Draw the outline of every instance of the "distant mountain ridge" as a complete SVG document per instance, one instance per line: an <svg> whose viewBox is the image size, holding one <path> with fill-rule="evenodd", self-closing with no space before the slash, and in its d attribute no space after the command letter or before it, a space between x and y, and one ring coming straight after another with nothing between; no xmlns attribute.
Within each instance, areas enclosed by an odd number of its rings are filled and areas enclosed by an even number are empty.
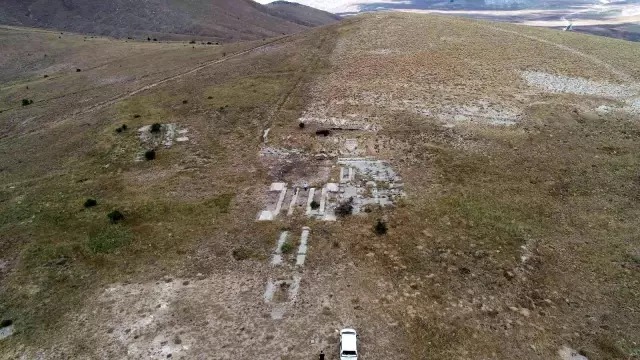
<svg viewBox="0 0 640 360"><path fill-rule="evenodd" d="M117 37L147 37L161 39L208 39L220 41L252 40L298 32L313 26L324 25L338 20L335 15L302 5L283 2L272 6L265 6L250 0L0 0L0 24L48 28L60 30Z"/></svg>

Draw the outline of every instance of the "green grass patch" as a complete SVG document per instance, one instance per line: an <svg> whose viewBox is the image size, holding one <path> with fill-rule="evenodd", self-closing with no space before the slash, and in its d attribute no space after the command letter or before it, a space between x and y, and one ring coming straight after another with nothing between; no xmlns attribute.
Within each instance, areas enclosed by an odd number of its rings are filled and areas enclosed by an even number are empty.
<svg viewBox="0 0 640 360"><path fill-rule="evenodd" d="M217 108L228 106L232 108L249 108L260 107L271 104L290 85L291 78L287 76L276 75L270 76L261 75L263 76L252 76L238 79L220 86L207 89L204 95L213 97L211 101L216 109Z"/></svg>
<svg viewBox="0 0 640 360"><path fill-rule="evenodd" d="M96 254L103 253L111 253L129 244L132 239L132 234L130 229L123 226L113 225L106 228L102 231L93 235L89 236L88 242L88 246L92 253Z"/></svg>

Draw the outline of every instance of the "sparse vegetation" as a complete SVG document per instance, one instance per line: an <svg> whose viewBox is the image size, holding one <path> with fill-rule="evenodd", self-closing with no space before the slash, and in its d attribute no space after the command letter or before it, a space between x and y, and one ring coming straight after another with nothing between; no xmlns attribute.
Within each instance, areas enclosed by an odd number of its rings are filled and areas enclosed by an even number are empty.
<svg viewBox="0 0 640 360"><path fill-rule="evenodd" d="M244 247L240 247L233 249L232 254L233 258L237 261L241 261L250 259L259 260L263 259L265 257L261 255L261 254L250 248Z"/></svg>
<svg viewBox="0 0 640 360"><path fill-rule="evenodd" d="M124 215L118 210L113 210L107 214L107 216L111 222L115 224L123 220L124 220Z"/></svg>
<svg viewBox="0 0 640 360"><path fill-rule="evenodd" d="M87 198L84 203L84 207L87 208L93 207L97 205L97 201L93 198Z"/></svg>
<svg viewBox="0 0 640 360"><path fill-rule="evenodd" d="M111 253L129 244L133 238L130 230L120 225L116 225L104 229L104 230L96 234L90 236L88 240L88 246L91 252L95 254Z"/></svg>
<svg viewBox="0 0 640 360"><path fill-rule="evenodd" d="M293 250L293 245L288 241L287 241L283 243L280 249L283 254L288 254L292 252Z"/></svg>
<svg viewBox="0 0 640 360"><path fill-rule="evenodd" d="M344 201L337 206L336 205L335 212L336 216L341 217L345 217L352 214L353 212L353 198L349 198L348 200Z"/></svg>
<svg viewBox="0 0 640 360"><path fill-rule="evenodd" d="M156 152L154 149L150 149L145 152L145 159L148 161L154 160L156 157Z"/></svg>

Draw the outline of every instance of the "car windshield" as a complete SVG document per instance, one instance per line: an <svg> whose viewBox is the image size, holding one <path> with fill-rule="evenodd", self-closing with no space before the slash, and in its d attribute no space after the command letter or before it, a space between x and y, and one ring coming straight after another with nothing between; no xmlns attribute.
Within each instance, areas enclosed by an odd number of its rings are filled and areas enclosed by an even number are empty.
<svg viewBox="0 0 640 360"><path fill-rule="evenodd" d="M343 351L342 354L344 356L357 356L356 351Z"/></svg>

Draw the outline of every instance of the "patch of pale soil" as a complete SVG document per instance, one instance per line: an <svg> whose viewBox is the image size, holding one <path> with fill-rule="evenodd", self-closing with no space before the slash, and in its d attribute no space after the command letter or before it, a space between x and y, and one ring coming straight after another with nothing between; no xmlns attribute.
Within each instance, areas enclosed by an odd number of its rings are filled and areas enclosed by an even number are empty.
<svg viewBox="0 0 640 360"><path fill-rule="evenodd" d="M450 125L461 122L482 123L490 125L515 125L519 120L521 114L518 109L501 106L493 104L487 101L479 101L470 105L446 105L438 109L432 111L436 117Z"/></svg>
<svg viewBox="0 0 640 360"><path fill-rule="evenodd" d="M264 294L269 264L253 263L229 272L217 273L208 278L188 279L173 279L131 284L114 284L100 290L86 301L85 306L66 319L64 328L52 335L56 342L55 348L29 348L21 350L26 358L34 358L38 353L45 358L60 358L78 343L91 344L92 357L119 359L211 358L216 359L279 359L289 356L305 359L315 357L322 349L332 358L338 351L338 337L335 330L345 327L355 327L367 341L363 342L361 350L364 357L368 353L377 358L389 358L399 351L392 345L398 341L398 329L387 325L398 321L391 312L380 306L379 299L370 296L370 287L375 285L375 275L361 272L358 268L335 264L318 272L313 263L310 270L306 265L296 298L283 305L287 308L280 320L272 320L273 305L265 302ZM318 261L311 242L308 261Z"/></svg>
<svg viewBox="0 0 640 360"><path fill-rule="evenodd" d="M558 354L561 360L588 360L587 356L580 355L576 350L572 349L565 345L565 346L558 350Z"/></svg>
<svg viewBox="0 0 640 360"><path fill-rule="evenodd" d="M614 99L622 99L637 95L640 92L638 86L613 84L605 82L592 81L587 79L564 76L534 71L524 71L521 75L528 85L542 89L554 93L568 93L582 95L597 96Z"/></svg>

